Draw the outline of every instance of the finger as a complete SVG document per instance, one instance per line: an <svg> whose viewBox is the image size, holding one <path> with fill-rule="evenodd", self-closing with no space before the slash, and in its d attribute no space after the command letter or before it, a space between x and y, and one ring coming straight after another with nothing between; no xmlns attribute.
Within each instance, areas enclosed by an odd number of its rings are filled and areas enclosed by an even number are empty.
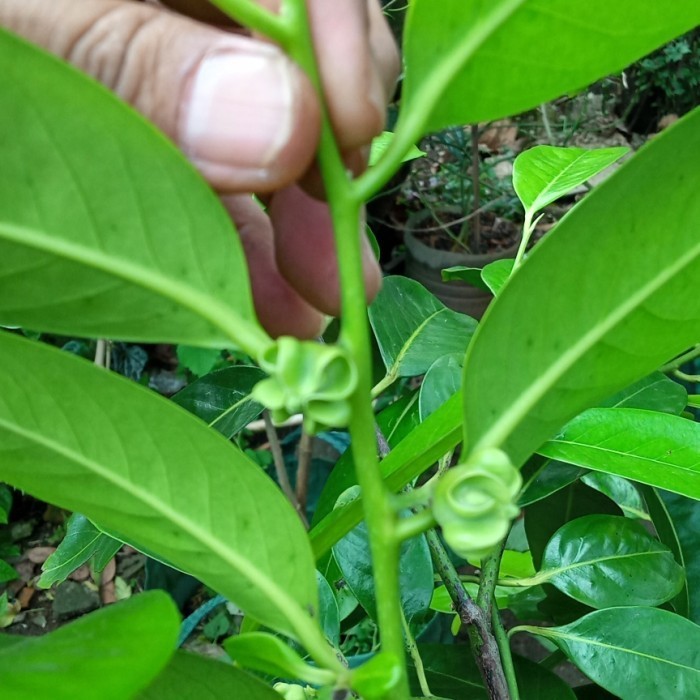
<svg viewBox="0 0 700 700"><path fill-rule="evenodd" d="M222 201L236 223L246 256L249 268L255 308L260 322L272 336L291 335L306 339L312 339L320 334L323 324L323 316L302 298L282 276L277 266L275 258L272 228L270 221L250 196L244 195L222 197Z"/></svg>
<svg viewBox="0 0 700 700"><path fill-rule="evenodd" d="M299 188L294 186L273 194L268 210L274 229L276 261L280 271L302 297L316 308L329 315L339 315L341 303L337 259L332 231L332 223L327 205L310 197ZM367 241L362 234L364 280L367 300L371 301L381 286L381 272Z"/></svg>
<svg viewBox="0 0 700 700"><path fill-rule="evenodd" d="M211 28L162 9L138 3L109 0L51 0L1 0L0 5L0 24L61 56L110 87L172 138L199 168L214 187L226 192L275 190L296 180L307 169L316 148L319 128L319 113L316 97L308 80L278 49L270 44Z"/></svg>

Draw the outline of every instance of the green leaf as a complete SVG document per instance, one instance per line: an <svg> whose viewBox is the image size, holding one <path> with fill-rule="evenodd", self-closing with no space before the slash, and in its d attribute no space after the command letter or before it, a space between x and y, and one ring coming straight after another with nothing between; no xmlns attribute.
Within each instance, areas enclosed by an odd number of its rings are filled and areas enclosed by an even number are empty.
<svg viewBox="0 0 700 700"><path fill-rule="evenodd" d="M588 486L603 493L620 506L623 514L627 517L645 520L651 520L646 510L642 496L636 485L628 480L621 477L600 472L589 472L581 477L581 481Z"/></svg>
<svg viewBox="0 0 700 700"><path fill-rule="evenodd" d="M379 652L366 662L354 670L352 678L352 687L364 700L382 700L400 682L401 674L401 660L395 655L389 652Z"/></svg>
<svg viewBox="0 0 700 700"><path fill-rule="evenodd" d="M12 493L10 489L3 484L0 484L0 524L8 524L9 520L8 520L10 511L12 506Z"/></svg>
<svg viewBox="0 0 700 700"><path fill-rule="evenodd" d="M581 476L587 473L586 469L552 460L547 460L526 479L518 501L519 507L524 507L546 498L569 485L579 480Z"/></svg>
<svg viewBox="0 0 700 700"><path fill-rule="evenodd" d="M234 341L251 349L270 343L255 320L243 252L229 217L213 192L170 141L102 86L65 63L2 30L0 34L0 63L7 66L0 77L3 108L0 117L0 157L3 163L0 184L0 323L64 334L150 342L178 342L220 348Z"/></svg>
<svg viewBox="0 0 700 700"><path fill-rule="evenodd" d="M394 132L384 131L372 141L368 165L371 167L376 164L387 149L394 137ZM427 154L414 145L405 155L401 161L404 162L420 158Z"/></svg>
<svg viewBox="0 0 700 700"><path fill-rule="evenodd" d="M30 698L51 698L57 700L124 700L143 688L165 667L175 648L179 626L179 614L167 594L154 591L138 595L126 601L102 609L45 636L25 639L9 646L0 645L0 674L3 700L26 700Z"/></svg>
<svg viewBox="0 0 700 700"><path fill-rule="evenodd" d="M673 519L659 491L646 485L640 485L640 490L644 497L646 507L650 515L653 526L657 536L673 553L678 564L684 569L685 577L683 588L671 602L676 612L684 617L690 617L689 583L692 579L692 566L689 566L690 561L686 562L685 553L680 541L679 534ZM683 498L674 494L674 498L682 499ZM698 502L689 500L690 503L698 504ZM693 531L693 542L696 535Z"/></svg>
<svg viewBox="0 0 700 700"><path fill-rule="evenodd" d="M230 637L224 643L224 647L233 660L243 666L276 677L288 679L300 679L310 683L321 685L334 682L335 672L310 666L289 646L280 638L264 632L252 632Z"/></svg>
<svg viewBox="0 0 700 700"><path fill-rule="evenodd" d="M280 700L280 695L259 680L229 664L202 656L180 651L176 653L166 667L151 685L136 696L136 700L163 700L176 698L180 700L221 700L221 698L239 698L247 700Z"/></svg>
<svg viewBox="0 0 700 700"><path fill-rule="evenodd" d="M519 465L564 423L585 408L642 377L696 342L700 320L700 296L695 293L694 281L700 274L700 244L696 232L700 224L700 170L700 108L658 136L573 209L532 253L491 306L469 347L465 368L465 441L470 450L493 446L503 448ZM503 367L518 367L518 372L504 372Z"/></svg>
<svg viewBox="0 0 700 700"><path fill-rule="evenodd" d="M421 422L440 407L452 396L459 391L461 384L463 353L452 353L438 358L430 367L426 373L419 391L419 413Z"/></svg>
<svg viewBox="0 0 700 700"><path fill-rule="evenodd" d="M570 91L577 91L602 77L621 70L640 57L700 23L700 10L694 0L677 0L672 10L651 0L621 0L611 3L600 0L574 4L567 0L444 0L437 6L430 0L415 0L410 4L404 34L404 54L405 74L402 96L402 115L406 121L415 121L429 109L416 136L451 125L489 121L526 111ZM401 118L395 131L403 129Z"/></svg>
<svg viewBox="0 0 700 700"><path fill-rule="evenodd" d="M600 407L617 408L636 408L678 415L683 412L687 404L688 397L685 388L680 384L672 380L660 372L654 372L599 403Z"/></svg>
<svg viewBox="0 0 700 700"><path fill-rule="evenodd" d="M465 266L455 266L448 268L444 268L441 272L442 281L460 281L488 292L490 289L482 277L482 268L469 267Z"/></svg>
<svg viewBox="0 0 700 700"><path fill-rule="evenodd" d="M183 366L198 377L202 377L211 371L222 356L222 350L213 348L201 348L184 345L178 345L177 350L177 355L180 365Z"/></svg>
<svg viewBox="0 0 700 700"><path fill-rule="evenodd" d="M544 550L541 570L532 580L538 584L549 582L569 596L591 607L606 608L623 605L657 606L673 598L682 589L684 576L683 569L676 562L670 549L649 535L642 525L627 518L602 515L591 515L570 521L557 531Z"/></svg>
<svg viewBox="0 0 700 700"><path fill-rule="evenodd" d="M498 295L503 287L510 277L513 269L514 261L513 259L506 258L493 261L485 266L482 271L481 275L485 284L494 296Z"/></svg>
<svg viewBox="0 0 700 700"><path fill-rule="evenodd" d="M700 539L697 534L700 530L700 502L671 493L661 492L661 497L667 508L669 514L677 532L686 572L689 600L689 618L700 625Z"/></svg>
<svg viewBox="0 0 700 700"><path fill-rule="evenodd" d="M339 605L330 584L327 580L321 573L317 571L317 580L319 588L319 597L320 601L319 614L319 620L324 633L326 637L336 648L340 642L340 616Z"/></svg>
<svg viewBox="0 0 700 700"><path fill-rule="evenodd" d="M424 374L436 359L448 353L464 353L477 325L474 319L449 309L417 282L404 277L392 276L385 279L381 290L369 308L369 316L389 378Z"/></svg>
<svg viewBox="0 0 700 700"><path fill-rule="evenodd" d="M417 624L429 608L434 586L434 577L431 556L425 537L421 535L405 541L401 544L399 567L399 580L401 604L408 623L415 617ZM361 605L373 619L377 620L377 614L372 565L367 527L365 523L361 523L333 546L333 554L346 583Z"/></svg>
<svg viewBox="0 0 700 700"><path fill-rule="evenodd" d="M591 469L617 475L694 498L700 499L700 424L678 416L636 409L617 409L597 408L586 411L566 425L558 436L544 445L538 452L548 457Z"/></svg>
<svg viewBox="0 0 700 700"><path fill-rule="evenodd" d="M700 686L700 627L685 619L666 611L654 608L618 607L594 612L568 625L551 628L526 627L527 631L549 639L556 644L577 667L596 683L625 700L658 700L665 697L690 698L697 697Z"/></svg>
<svg viewBox="0 0 700 700"><path fill-rule="evenodd" d="M99 557L99 561L95 568L100 572L122 546L121 542L100 531L88 518L75 512L68 520L65 537L59 545L55 552L48 557L42 566L42 574L37 585L41 588L50 588L53 584L63 582L72 572L95 556Z"/></svg>
<svg viewBox="0 0 700 700"><path fill-rule="evenodd" d="M256 419L263 410L262 406L250 398L250 393L257 382L265 377L265 373L257 367L238 365L217 370L193 382L179 392L173 397L173 401L211 425L228 438L232 438L250 422Z"/></svg>
<svg viewBox="0 0 700 700"><path fill-rule="evenodd" d="M142 387L59 350L8 334L0 335L0 478L41 499L84 514L123 540L154 553L167 562L195 576L268 626L299 635L315 628L309 616L318 610L314 565L305 532L294 510L269 478L237 448L177 406Z"/></svg>
<svg viewBox="0 0 700 700"><path fill-rule="evenodd" d="M579 148L564 148L544 145L540 145L523 152L516 157L513 166L513 182L514 188L527 213L532 215L571 191L611 165L630 150L625 147L606 148L591 150Z"/></svg>
<svg viewBox="0 0 700 700"><path fill-rule="evenodd" d="M9 564L2 559L0 559L0 584L15 580L19 578L18 572Z"/></svg>

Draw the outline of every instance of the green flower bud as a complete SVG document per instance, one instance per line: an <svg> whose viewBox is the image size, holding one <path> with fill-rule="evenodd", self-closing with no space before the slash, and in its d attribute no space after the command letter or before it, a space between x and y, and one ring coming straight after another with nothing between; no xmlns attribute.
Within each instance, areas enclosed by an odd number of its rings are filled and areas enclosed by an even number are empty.
<svg viewBox="0 0 700 700"><path fill-rule="evenodd" d="M304 413L306 430L312 434L324 428L345 426L349 423L351 413L349 398L357 384L357 375L355 367L343 349L336 345L325 345L284 336L280 338L258 358L261 368L271 376L259 382L253 389L252 398L270 410L274 423L282 423L295 413Z"/></svg>
<svg viewBox="0 0 700 700"><path fill-rule="evenodd" d="M317 694L315 690L309 686L305 687L294 684L289 684L280 682L275 684L272 688L286 700L310 700L316 698Z"/></svg>
<svg viewBox="0 0 700 700"><path fill-rule="evenodd" d="M483 558L506 536L512 519L518 515L519 510L514 501L522 485L521 473L510 463L507 454L495 448L489 448L473 456L468 463L458 465L447 472L438 482L435 489L432 508L435 519L442 528L445 540L456 553L465 558L469 556Z"/></svg>

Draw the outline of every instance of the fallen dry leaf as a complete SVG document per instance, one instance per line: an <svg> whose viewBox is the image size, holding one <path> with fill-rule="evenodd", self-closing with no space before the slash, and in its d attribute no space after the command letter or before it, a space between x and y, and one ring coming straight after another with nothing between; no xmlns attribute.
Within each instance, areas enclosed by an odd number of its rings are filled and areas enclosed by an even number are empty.
<svg viewBox="0 0 700 700"><path fill-rule="evenodd" d="M22 609L28 608L32 598L37 590L30 586L26 586L17 594L17 601Z"/></svg>

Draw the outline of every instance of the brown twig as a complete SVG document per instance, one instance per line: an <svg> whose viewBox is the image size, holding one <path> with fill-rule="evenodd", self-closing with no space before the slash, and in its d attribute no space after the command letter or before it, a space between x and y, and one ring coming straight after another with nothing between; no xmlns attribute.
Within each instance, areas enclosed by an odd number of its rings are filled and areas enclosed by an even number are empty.
<svg viewBox="0 0 700 700"><path fill-rule="evenodd" d="M479 142L479 133L478 124L472 124L471 129L472 174L473 200L472 209L477 212L480 207L480 165ZM475 216L472 228L472 245L470 246L472 253L477 254L481 252L482 239L481 234L481 223L480 216Z"/></svg>
<svg viewBox="0 0 700 700"><path fill-rule="evenodd" d="M288 477L281 446L277 432L273 424L268 411L263 411L263 417L265 424L265 430L269 443L278 482L284 494L296 510L306 529L309 527L308 522L303 511L300 507Z"/></svg>
<svg viewBox="0 0 700 700"><path fill-rule="evenodd" d="M313 442L313 438L302 428L301 436L298 448L298 462L296 478L296 500L301 511L305 513L307 504L308 492Z"/></svg>

